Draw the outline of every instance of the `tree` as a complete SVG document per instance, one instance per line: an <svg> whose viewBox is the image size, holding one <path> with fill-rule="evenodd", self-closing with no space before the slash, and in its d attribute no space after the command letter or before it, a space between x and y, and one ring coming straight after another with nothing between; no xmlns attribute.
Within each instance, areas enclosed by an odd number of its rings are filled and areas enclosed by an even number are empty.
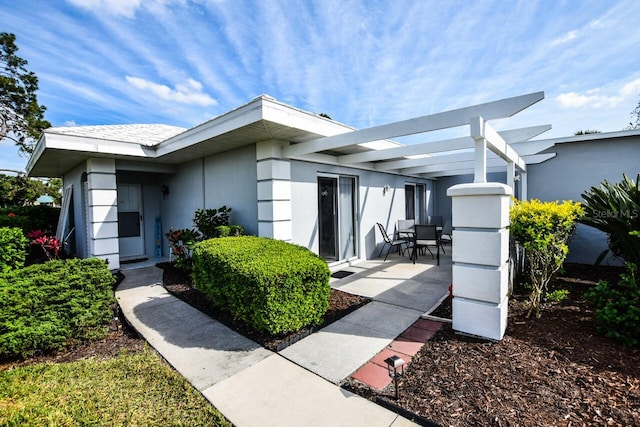
<svg viewBox="0 0 640 427"><path fill-rule="evenodd" d="M579 130L574 133L574 135L578 136L579 135L596 134L601 133L601 131L593 129L588 129L584 130Z"/></svg>
<svg viewBox="0 0 640 427"><path fill-rule="evenodd" d="M51 179L46 183L38 179L31 179L22 174L15 176L0 174L0 207L9 207L31 205L41 196L47 194L53 197L55 204L59 205L61 202L61 193L62 181L58 178Z"/></svg>
<svg viewBox="0 0 640 427"><path fill-rule="evenodd" d="M51 126L49 122L44 119L44 113L46 108L38 103L36 93L38 89L38 79L34 72L26 70L27 61L17 55L18 48L15 43L15 35L3 32L0 35L0 139L8 138L16 143L21 153L29 153L33 151L34 142L39 136L43 129Z"/></svg>
<svg viewBox="0 0 640 427"><path fill-rule="evenodd" d="M631 113L632 120L634 117L635 119L635 124L633 121L628 124L630 125L626 128L629 130L638 129L640 129L640 100L638 104Z"/></svg>

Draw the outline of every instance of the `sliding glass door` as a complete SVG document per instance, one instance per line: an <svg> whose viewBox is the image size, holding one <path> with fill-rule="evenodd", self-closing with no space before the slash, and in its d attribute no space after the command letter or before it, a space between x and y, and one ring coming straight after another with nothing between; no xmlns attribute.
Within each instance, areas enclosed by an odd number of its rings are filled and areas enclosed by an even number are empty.
<svg viewBox="0 0 640 427"><path fill-rule="evenodd" d="M356 214L356 178L347 176L319 176L318 181L318 192L319 214L318 218L319 232L319 256L331 261L345 260L355 257L357 253L356 244L357 219Z"/></svg>

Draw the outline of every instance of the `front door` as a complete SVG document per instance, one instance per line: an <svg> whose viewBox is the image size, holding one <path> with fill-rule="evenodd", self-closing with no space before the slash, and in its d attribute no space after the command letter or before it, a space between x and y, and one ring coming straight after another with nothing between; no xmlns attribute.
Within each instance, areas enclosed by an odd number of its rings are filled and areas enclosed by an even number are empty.
<svg viewBox="0 0 640 427"><path fill-rule="evenodd" d="M118 232L120 252L120 259L123 260L145 257L144 232L142 210L141 187L139 184L119 184L117 189L118 209Z"/></svg>

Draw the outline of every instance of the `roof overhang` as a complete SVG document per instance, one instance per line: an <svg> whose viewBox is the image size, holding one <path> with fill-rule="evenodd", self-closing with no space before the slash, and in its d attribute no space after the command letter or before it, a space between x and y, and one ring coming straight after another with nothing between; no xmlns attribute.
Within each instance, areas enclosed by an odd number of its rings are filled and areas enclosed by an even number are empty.
<svg viewBox="0 0 640 427"><path fill-rule="evenodd" d="M286 143L300 143L326 136L330 136L353 131L353 128L308 112L285 105L267 96L261 96L238 108L153 145L142 138L137 142L77 135L56 133L55 128L47 130L42 134L27 165L27 173L32 176L61 176L73 167L91 157L106 157L121 160L168 164L174 165L205 156L213 155L268 140L280 140ZM396 147L400 144L389 141L373 141L322 153L330 156L351 154L378 148Z"/></svg>

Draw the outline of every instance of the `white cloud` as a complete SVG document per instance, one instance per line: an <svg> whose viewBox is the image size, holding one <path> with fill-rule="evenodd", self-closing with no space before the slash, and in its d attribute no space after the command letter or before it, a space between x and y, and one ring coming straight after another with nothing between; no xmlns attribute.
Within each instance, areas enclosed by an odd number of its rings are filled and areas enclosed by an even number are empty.
<svg viewBox="0 0 640 427"><path fill-rule="evenodd" d="M137 89L148 92L161 99L167 101L177 102L183 104L203 106L210 106L217 105L218 102L207 94L203 92L203 87L201 83L192 79L188 79L186 83L182 84L177 84L173 90L167 86L149 81L138 77L126 76L127 82Z"/></svg>
<svg viewBox="0 0 640 427"><path fill-rule="evenodd" d="M554 46L566 43L575 39L578 38L578 32L577 30L573 30L558 38L554 39L551 43L551 45Z"/></svg>
<svg viewBox="0 0 640 427"><path fill-rule="evenodd" d="M65 127L74 127L78 126L76 122L73 120L70 120L63 122L62 126Z"/></svg>
<svg viewBox="0 0 640 427"><path fill-rule="evenodd" d="M640 93L640 77L622 85L617 85L613 87L604 87L587 90L583 93L575 92L568 92L559 94L555 99L562 107L569 108L579 108L583 107L598 108L610 108L618 106Z"/></svg>
<svg viewBox="0 0 640 427"><path fill-rule="evenodd" d="M167 7L173 4L185 4L188 0L96 0L66 0L71 4L97 14L106 14L130 18L134 18L137 11L143 8L155 14L163 14L167 9ZM215 3L221 0L209 0ZM198 0L194 0L194 2L201 2Z"/></svg>
<svg viewBox="0 0 640 427"><path fill-rule="evenodd" d="M133 18L137 9L141 7L141 0L68 0L71 4L93 12L98 12L105 13L117 16L122 16L128 18Z"/></svg>

